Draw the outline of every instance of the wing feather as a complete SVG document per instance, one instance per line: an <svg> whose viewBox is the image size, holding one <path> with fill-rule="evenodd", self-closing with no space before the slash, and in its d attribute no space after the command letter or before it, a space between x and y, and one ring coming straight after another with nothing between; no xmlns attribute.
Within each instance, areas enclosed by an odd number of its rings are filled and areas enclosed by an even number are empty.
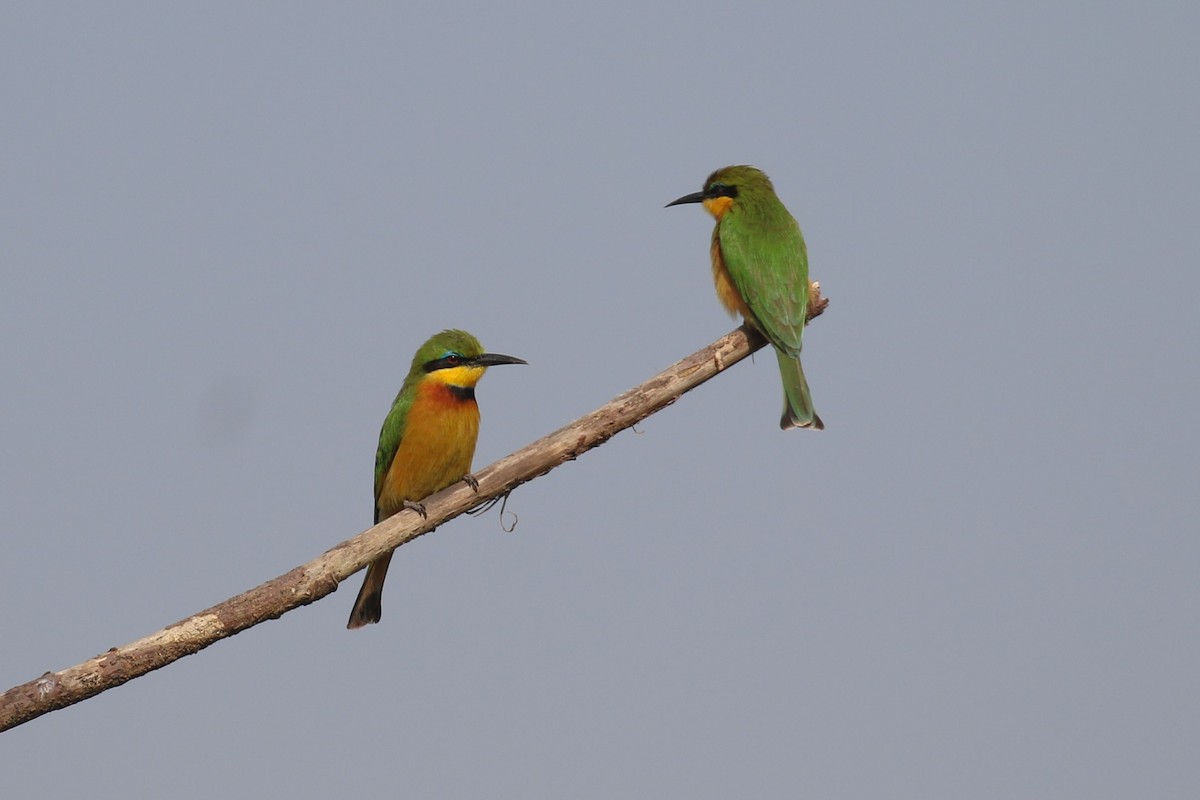
<svg viewBox="0 0 1200 800"><path fill-rule="evenodd" d="M806 247L799 226L781 204L776 213L746 213L749 209L733 209L722 218L718 234L723 259L732 281L756 318L751 320L776 347L794 357L800 354L808 300L808 271Z"/></svg>

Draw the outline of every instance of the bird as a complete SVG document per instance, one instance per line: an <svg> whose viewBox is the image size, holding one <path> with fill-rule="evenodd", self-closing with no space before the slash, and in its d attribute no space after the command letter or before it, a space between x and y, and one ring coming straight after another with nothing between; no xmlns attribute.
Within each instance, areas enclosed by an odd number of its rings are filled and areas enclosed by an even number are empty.
<svg viewBox="0 0 1200 800"><path fill-rule="evenodd" d="M489 366L529 363L513 356L486 353L477 338L463 330L448 329L431 336L414 354L410 369L382 425L375 461L375 525L407 507L425 515L421 499L462 479L478 488L470 472L479 429L480 416L474 389ZM346 626L352 630L380 621L382 591L393 550L370 563Z"/></svg>
<svg viewBox="0 0 1200 800"><path fill-rule="evenodd" d="M720 168L707 177L701 191L677 198L665 207L699 202L716 220L710 247L713 277L718 298L731 315L739 315L762 334L775 349L784 389L784 408L780 423L781 429L801 428L824 429L824 424L814 409L800 359L802 340L810 296L806 247L799 225L778 197L768 176L760 169L745 164Z"/></svg>

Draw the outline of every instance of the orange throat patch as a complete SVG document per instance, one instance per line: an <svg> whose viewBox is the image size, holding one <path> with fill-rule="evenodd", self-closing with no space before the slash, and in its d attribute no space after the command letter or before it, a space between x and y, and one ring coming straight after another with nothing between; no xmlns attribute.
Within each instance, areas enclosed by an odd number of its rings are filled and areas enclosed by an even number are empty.
<svg viewBox="0 0 1200 800"><path fill-rule="evenodd" d="M705 208L713 217L719 221L732 206L734 201L732 197L724 196L703 199L702 203Z"/></svg>

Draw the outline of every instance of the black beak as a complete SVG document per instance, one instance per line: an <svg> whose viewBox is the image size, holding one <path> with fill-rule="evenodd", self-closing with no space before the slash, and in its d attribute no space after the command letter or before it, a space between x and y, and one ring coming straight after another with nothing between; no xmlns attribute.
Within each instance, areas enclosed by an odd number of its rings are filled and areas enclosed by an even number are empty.
<svg viewBox="0 0 1200 800"><path fill-rule="evenodd" d="M471 359L472 366L481 366L485 367L509 364L520 364L527 365L528 362L520 358L499 354L486 353Z"/></svg>
<svg viewBox="0 0 1200 800"><path fill-rule="evenodd" d="M700 203L705 199L704 191L699 191L683 196L669 203L663 207L668 207L681 204Z"/></svg>

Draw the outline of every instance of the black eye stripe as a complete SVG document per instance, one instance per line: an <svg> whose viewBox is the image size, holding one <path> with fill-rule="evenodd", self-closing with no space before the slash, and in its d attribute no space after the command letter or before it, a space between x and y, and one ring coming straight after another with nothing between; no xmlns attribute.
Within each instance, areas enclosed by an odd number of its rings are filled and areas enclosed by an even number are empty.
<svg viewBox="0 0 1200 800"><path fill-rule="evenodd" d="M464 364L467 359L463 356L459 354L448 354L444 356L425 362L422 366L423 370L428 373L442 369L451 368Z"/></svg>
<svg viewBox="0 0 1200 800"><path fill-rule="evenodd" d="M713 183L706 187L704 191L704 198L709 199L720 197L724 197L737 198L737 187L721 183Z"/></svg>

